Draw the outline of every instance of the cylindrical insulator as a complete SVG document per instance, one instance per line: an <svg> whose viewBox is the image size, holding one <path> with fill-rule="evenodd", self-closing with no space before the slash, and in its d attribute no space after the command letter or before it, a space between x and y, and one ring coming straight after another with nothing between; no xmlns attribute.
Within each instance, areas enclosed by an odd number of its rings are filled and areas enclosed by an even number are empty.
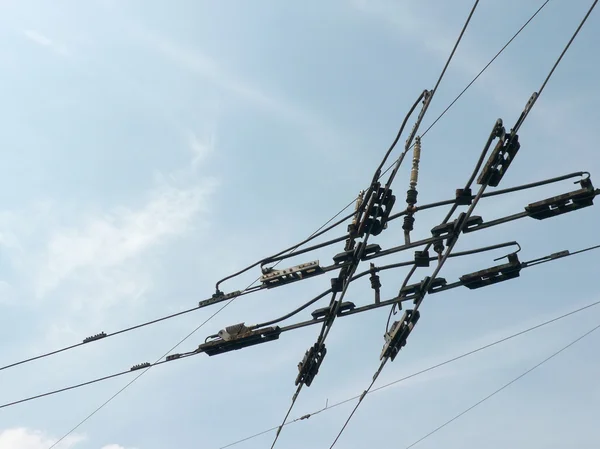
<svg viewBox="0 0 600 449"><path fill-rule="evenodd" d="M417 198L418 194L417 190L413 189L411 189L407 191L407 198L406 200L407 204L411 205L411 206L417 203Z"/></svg>
<svg viewBox="0 0 600 449"><path fill-rule="evenodd" d="M375 290L379 290L381 286L381 284L380 279L378 275L372 274L370 278L371 284L371 288Z"/></svg>
<svg viewBox="0 0 600 449"><path fill-rule="evenodd" d="M408 231L412 231L415 220L415 218L411 215L405 215L404 217L403 230Z"/></svg>
<svg viewBox="0 0 600 449"><path fill-rule="evenodd" d="M411 173L410 178L410 183L411 187L416 187L418 180L418 175L419 165L421 153L421 146L420 137L417 136L415 139L415 144L413 150L413 160Z"/></svg>

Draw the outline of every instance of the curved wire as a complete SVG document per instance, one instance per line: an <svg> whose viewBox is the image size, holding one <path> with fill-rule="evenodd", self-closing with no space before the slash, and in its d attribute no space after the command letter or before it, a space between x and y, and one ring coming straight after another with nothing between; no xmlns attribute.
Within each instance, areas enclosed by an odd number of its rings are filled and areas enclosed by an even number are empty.
<svg viewBox="0 0 600 449"><path fill-rule="evenodd" d="M587 19L596 5L598 0L595 0L579 25L541 86L540 90L531 97L524 110L511 131L511 135L514 136L524 122L556 68L564 56L566 52L582 28ZM363 398L371 388L384 367L389 357L384 358L369 387L362 396L348 419L337 436L330 448L333 448L356 410L362 402ZM484 192L489 182L483 182L471 205L465 215L463 223L456 232L458 237L462 231L464 226ZM454 238L447 248L445 253L441 258L437 266L431 275L430 279L435 279L452 251L458 239ZM412 312L416 312L423 301L428 288L431 282L431 280L425 286L422 293L417 298ZM489 139L488 145L492 143ZM499 124L498 121L495 130ZM452 215L448 214L447 218ZM456 204L453 207L455 210Z"/></svg>
<svg viewBox="0 0 600 449"><path fill-rule="evenodd" d="M273 255L258 261L238 271L219 280L215 286L217 292L220 292L219 286L224 282L240 275L259 265L271 262L273 258L283 255L287 252L294 251L299 247L320 236L332 229L338 226L353 216L354 212L346 216L324 229L325 226L336 218L353 204L354 204L355 200L353 200L306 239L292 246Z"/></svg>
<svg viewBox="0 0 600 449"><path fill-rule="evenodd" d="M136 370L128 370L95 379L71 386L62 388L16 401L0 405L0 409L5 408L25 402L78 388L134 372ZM559 320L575 314L600 304L599 300L544 322L513 335L505 338L476 350L455 358L434 367L438 367L492 346ZM177 354L177 357L169 360L159 360L147 367L134 380L140 377L149 368L169 362L189 357L198 353L197 351L191 351L185 353ZM579 250L567 254L562 257L568 257L595 249L600 248L600 244ZM536 265L531 263L539 259L533 260L521 263L523 268L528 268ZM484 248L464 251L464 253L472 254L476 252L482 252ZM516 242L508 242L492 246L497 248L504 247ZM200 325L198 329L204 325L220 311L217 311ZM373 389L372 392L385 388L386 385ZM401 381L399 380L387 385L388 386ZM173 350L176 346L165 354L165 356ZM347 399L347 401L358 398L358 397ZM315 322L305 324L317 324ZM363 309L360 313L367 311ZM228 305L226 304L221 310ZM459 255L458 251L455 255Z"/></svg>

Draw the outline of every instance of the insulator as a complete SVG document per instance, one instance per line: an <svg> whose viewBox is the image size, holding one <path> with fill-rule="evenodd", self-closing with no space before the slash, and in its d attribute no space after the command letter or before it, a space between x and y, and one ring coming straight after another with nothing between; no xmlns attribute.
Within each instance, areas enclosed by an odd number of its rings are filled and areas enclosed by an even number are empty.
<svg viewBox="0 0 600 449"><path fill-rule="evenodd" d="M411 173L410 178L410 183L411 187L416 186L418 181L418 175L419 165L421 153L421 143L420 138L418 135L415 139L415 144L413 150L413 160Z"/></svg>
<svg viewBox="0 0 600 449"><path fill-rule="evenodd" d="M406 200L407 204L408 204L412 206L417 203L417 199L418 193L416 189L412 188L407 191L407 196Z"/></svg>
<svg viewBox="0 0 600 449"><path fill-rule="evenodd" d="M408 231L412 231L415 220L415 218L411 215L405 215L404 217L403 230Z"/></svg>

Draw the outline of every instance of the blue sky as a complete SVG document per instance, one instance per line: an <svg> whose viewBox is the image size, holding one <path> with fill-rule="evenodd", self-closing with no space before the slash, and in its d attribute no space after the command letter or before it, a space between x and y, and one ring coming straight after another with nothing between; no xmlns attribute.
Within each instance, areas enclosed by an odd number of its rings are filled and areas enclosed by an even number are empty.
<svg viewBox="0 0 600 449"><path fill-rule="evenodd" d="M470 8L472 2L412 1L253 2L68 0L57 2L7 0L0 2L1 144L0 178L0 365L189 307L212 295L216 279L304 238L365 188L410 104L423 89L432 88ZM300 359L319 331L313 327L283 335L279 341L213 358L202 355L153 369L57 447L65 449L215 449L278 424L289 404ZM381 376L380 385L598 299L595 254L589 253L523 271L521 278L479 291L459 289L428 298L409 344ZM465 182L495 120L501 116L509 127L542 81L591 2L551 2L423 140L419 193L420 204L448 198ZM600 310L591 310L368 397L338 444L339 449L383 446L405 447L599 323ZM416 447L463 447L593 448L600 437L594 418L598 413L600 363L593 357L599 336L594 334ZM502 183L502 188L583 169L599 175L597 57L600 29L595 12L569 52L520 132L521 150ZM0 373L2 403L122 370L160 356L215 311L205 310ZM295 418L362 392L378 365L387 309L337 321L328 341L328 355L314 384L303 391L291 416ZM130 380L122 377L79 390L0 410L0 449L44 449ZM482 1L423 123L427 127L542 2L511 0L502 3ZM547 221L522 220L461 238L459 250L518 239L524 260L597 243L598 210L590 208ZM290 310L328 287L328 278L320 278L239 299L178 348L186 352L228 324L263 321ZM352 408L351 403L285 428L277 448L328 447ZM480 203L476 213L488 220L520 211L526 204L576 188L568 181ZM450 261L441 274L449 279L493 265L501 251ZM426 237L447 211L437 210L417 214L415 237ZM373 241L387 247L403 242L400 219ZM373 301L367 279L352 286L347 299L361 305ZM405 272L382 273L382 296L395 296ZM401 209L408 182L408 163L394 183ZM259 274L255 271L224 284L225 291L243 288ZM270 447L272 433L233 447ZM318 252L325 264L341 246ZM407 260L409 253L390 256L385 263Z"/></svg>

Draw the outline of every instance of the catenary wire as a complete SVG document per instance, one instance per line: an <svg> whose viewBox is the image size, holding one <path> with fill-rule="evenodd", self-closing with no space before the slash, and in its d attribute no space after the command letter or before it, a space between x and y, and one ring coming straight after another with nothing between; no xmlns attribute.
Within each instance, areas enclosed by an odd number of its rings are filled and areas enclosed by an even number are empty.
<svg viewBox="0 0 600 449"><path fill-rule="evenodd" d="M445 74L448 67L478 5L480 0L475 1L457 39L431 94L425 101L423 108L411 133L405 149L398 160L394 164L394 168L385 187L384 199L396 174L408 150L410 140L414 137L434 95ZM332 308L331 319L326 323L324 322L317 342L322 346L331 328L349 285L348 279L353 275L358 263L350 269L348 276L344 281L339 299L335 302L335 292L331 302ZM292 398L292 402L277 432L271 447L273 449L277 442L282 429L289 415L304 384L301 382ZM365 235L362 242L363 252L370 233L370 229ZM377 175L381 168L379 167L374 176L374 182L381 177ZM382 167L389 153L389 150L380 166ZM400 135L407 120L406 119L399 133ZM414 106L409 114L413 114ZM371 224L371 229L375 221L374 219Z"/></svg>
<svg viewBox="0 0 600 449"><path fill-rule="evenodd" d="M143 369L140 373L104 402L95 409L48 448L52 449L58 444L70 435L113 400L136 381L155 365L162 363L161 359L162 359L171 352L188 339L213 318L230 305L238 296L234 296L213 314L189 333L168 351L160 357L151 365ZM311 237L319 233L327 224L333 220L347 209L352 203L351 203L339 212L324 225L323 225L313 233ZM245 290L249 289L254 284L260 279L256 278ZM293 251L305 242L303 241L291 250ZM121 376L123 373L119 373Z"/></svg>
<svg viewBox="0 0 600 449"><path fill-rule="evenodd" d="M107 338L119 335L151 325L195 311L205 307L199 305L179 312L154 319L112 332L108 333L101 339L93 340L86 342L81 342L66 346L62 348L18 361L0 367L0 371L4 370L70 350L82 346L91 344ZM497 190L485 193L482 197L483 198L510 193L541 186L579 176L585 176L589 177L589 172L583 171L579 171L548 179L504 189ZM416 209L419 211L447 205L455 204L455 199L451 199L422 205ZM400 217L406 213L404 210L398 213L390 216L388 222ZM237 296L242 296L259 290L250 290L246 289ZM334 240L340 241L346 238L346 235ZM315 231L315 233L319 232L320 230Z"/></svg>
<svg viewBox="0 0 600 449"><path fill-rule="evenodd" d="M134 372L130 370L117 373L55 390L8 403L0 404L0 409L9 407L11 406L75 389ZM572 252L563 251L555 254L563 254L559 257L548 256L540 259L535 259L522 263L522 268L530 268L538 264L530 263L543 259L556 260L560 258L569 257L589 251L600 248L600 245L596 245ZM592 307L600 303L599 301L582 307L523 331L508 338L512 338L517 335L533 330ZM150 365L157 366L172 361L177 360L195 355L199 353L198 351L192 351L178 354L178 357L172 360L160 360ZM464 253L473 254L487 248L476 248L478 249L464 251ZM492 245L499 248L517 242L507 242L502 244ZM299 327L296 325L292 326L288 326L288 329L282 328L282 332L286 330L292 330ZM313 325L319 323L313 320L312 322L300 323L306 325ZM220 311L217 311L201 325L205 324ZM353 314L348 313L341 316L342 317ZM484 349L494 345L492 344L484 347ZM461 254L456 251L455 256ZM372 391L378 391L379 387ZM458 286L456 283L451 286Z"/></svg>
<svg viewBox="0 0 600 449"><path fill-rule="evenodd" d="M431 366L373 389L366 394L371 394L388 388L399 383L429 372L498 345L551 324L594 307L600 305L600 300L599 300L535 325L464 353ZM362 395L359 394L335 403L317 411L305 414L289 422L285 425L290 424L303 420L345 404L357 399ZM220 449L225 449L273 431L279 427L277 426L271 428L220 447Z"/></svg>
<svg viewBox="0 0 600 449"><path fill-rule="evenodd" d="M423 133L421 136L422 139L437 123L467 91L475 82L489 67L504 51L513 41L530 23L544 8L548 4L550 0L545 0L544 2L524 24L519 29L507 42L485 66L480 71L455 98L442 112ZM382 173L381 177L390 170L393 165L391 165Z"/></svg>
<svg viewBox="0 0 600 449"><path fill-rule="evenodd" d="M538 99L558 65L587 20L596 5L598 0L594 0L591 6L565 47L542 84L538 92L531 97L527 105L511 131L511 135L515 135L522 125ZM423 293L415 300L414 312L416 312L423 301L428 288L431 282L431 279L435 279L452 251L458 239L454 238L447 248L445 253L431 275L429 283L425 287ZM330 449L334 447L352 417L362 402L362 400L374 384L377 378L382 371L389 357L386 357L373 377L373 381L361 397L342 428L331 445ZM483 182L477 194L465 215L463 225L461 225L457 232L457 236L459 236L464 226L485 190L487 186L488 182ZM488 140L488 148L492 142ZM473 182L473 176L468 183ZM453 209L458 205L455 203ZM449 213L447 219L452 215ZM415 271L411 269L411 274ZM478 166L482 164L478 163Z"/></svg>

